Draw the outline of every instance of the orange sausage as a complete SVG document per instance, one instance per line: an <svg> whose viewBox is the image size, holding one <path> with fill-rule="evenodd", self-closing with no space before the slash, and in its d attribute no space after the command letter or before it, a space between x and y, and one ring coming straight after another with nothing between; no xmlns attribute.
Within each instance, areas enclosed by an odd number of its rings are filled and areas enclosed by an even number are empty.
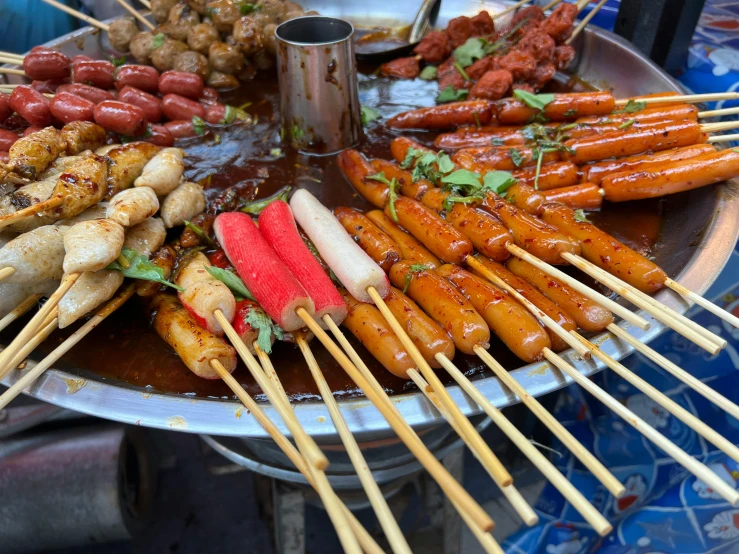
<svg viewBox="0 0 739 554"><path fill-rule="evenodd" d="M621 124L631 120L641 123L656 123L671 120L697 120L698 116L698 108L694 105L682 103L674 104L653 104L654 107L644 109L636 112L611 114L603 116L595 116L578 119L576 123L580 124L595 125L615 123L616 124Z"/></svg>
<svg viewBox="0 0 739 554"><path fill-rule="evenodd" d="M514 274L534 286L544 295L568 314L581 329L588 332L599 332L605 330L607 326L614 322L614 318L611 312L560 281L554 278L532 265L517 258L512 258L507 264L508 269Z"/></svg>
<svg viewBox="0 0 739 554"><path fill-rule="evenodd" d="M507 243L513 239L508 231L496 218L485 212L470 205L455 202L450 210L444 211L444 201L451 194L440 189L432 189L420 200L424 205L437 212L444 213L446 221L450 223L461 233L469 239L476 250L485 255L499 261L506 260L510 255L506 247Z"/></svg>
<svg viewBox="0 0 739 554"><path fill-rule="evenodd" d="M516 147L489 147L462 149L452 155L452 161L463 168L483 174L496 170L506 170L510 171L525 167L537 165L537 158L531 148L522 146ZM547 152L542 155L542 163L549 163L559 160L559 152Z"/></svg>
<svg viewBox="0 0 739 554"><path fill-rule="evenodd" d="M379 181L367 179L368 176L377 173L369 162L359 151L348 149L343 151L338 155L337 160L338 165L357 193L375 207L381 208L385 205L389 192L388 186Z"/></svg>
<svg viewBox="0 0 739 554"><path fill-rule="evenodd" d="M522 145L527 141L521 127L501 127L497 129L488 131L478 130L468 130L442 134L438 135L434 142L434 146L440 149L449 150L455 150L472 147L503 146Z"/></svg>
<svg viewBox="0 0 739 554"><path fill-rule="evenodd" d="M438 258L449 263L462 263L466 257L472 253L474 249L470 240L451 225L445 221L437 214L417 201L405 197L399 196L394 203L395 211L398 219L397 223L416 238ZM385 214L393 220L390 202L385 207Z"/></svg>
<svg viewBox="0 0 739 554"><path fill-rule="evenodd" d="M581 117L603 115L610 114L615 108L615 100L611 92L587 92L585 93L573 93L555 94L555 99L544 107L543 114L547 119L555 121L573 121ZM524 103L514 98L508 98L496 102L496 114L498 122L502 125L526 124L543 112L528 106Z"/></svg>
<svg viewBox="0 0 739 554"><path fill-rule="evenodd" d="M366 303L360 303L344 290L343 294L348 306L348 314L342 323L361 343L389 372L398 377L408 379L407 371L415 366L414 362L402 345L400 341L390 328L385 319L380 312L374 305Z"/></svg>
<svg viewBox="0 0 739 554"><path fill-rule="evenodd" d="M450 103L431 107L412 110L396 115L387 122L387 126L395 128L412 129L445 129L457 127L461 125L488 124L493 118L492 104L485 100L470 100L468 101Z"/></svg>
<svg viewBox="0 0 739 554"><path fill-rule="evenodd" d="M505 200L528 213L534 215L539 214L546 200L542 192L536 190L530 186L522 183L518 183L508 188L505 192Z"/></svg>
<svg viewBox="0 0 739 554"><path fill-rule="evenodd" d="M540 361L543 356L541 351L545 348L551 348L551 342L548 335L535 318L522 306L497 287L454 265L445 265L438 269L439 274L456 286L483 318L495 335L518 357L527 362Z"/></svg>
<svg viewBox="0 0 739 554"><path fill-rule="evenodd" d="M739 154L733 149L726 149L719 152L681 161L673 161L645 170L610 175L604 178L601 184L608 200L614 202L619 202L659 197L695 189L707 185L721 182L739 175Z"/></svg>
<svg viewBox="0 0 739 554"><path fill-rule="evenodd" d="M574 185L578 183L579 179L579 170L578 166L570 162L555 162L542 165L539 173L538 184L538 191L544 191ZM536 176L536 167L530 167L514 171L511 174L521 183L534 187Z"/></svg>
<svg viewBox="0 0 739 554"><path fill-rule="evenodd" d="M170 279L175 267L177 259L177 254L171 246L165 245L157 249L150 258L150 262L162 270L164 279ZM159 282L144 280L140 280L136 282L136 293L140 296L145 297L149 297L159 292L162 286Z"/></svg>
<svg viewBox="0 0 739 554"><path fill-rule="evenodd" d="M334 210L334 214L349 234L385 272L389 271L390 267L401 259L400 249L388 235L378 228L361 212L353 208L339 207Z"/></svg>
<svg viewBox="0 0 739 554"><path fill-rule="evenodd" d="M711 144L697 144L646 155L639 155L586 165L582 167L583 181L599 185L604 177L612 174L626 171L645 170L664 163L664 162L685 160L697 157L704 154L717 152Z"/></svg>
<svg viewBox="0 0 739 554"><path fill-rule="evenodd" d="M434 255L412 236L398 226L380 210L374 210L367 213L367 218L371 220L375 225L389 236L397 245L401 253L401 259L408 261L414 264L422 264L432 268L440 267L441 263Z"/></svg>
<svg viewBox="0 0 739 554"><path fill-rule="evenodd" d="M576 330L577 326L574 320L559 307L530 284L512 273L504 266L482 256L476 256L477 260L493 273L499 277L542 311L553 320L567 331ZM552 350L559 352L565 350L570 346L550 329L546 329L552 345ZM485 280L485 276L476 270L472 271Z"/></svg>
<svg viewBox="0 0 739 554"><path fill-rule="evenodd" d="M655 264L646 258L588 222L580 222L575 217L574 211L560 204L550 204L545 207L542 217L546 222L556 227L569 236L578 241L582 250L582 256L589 261L644 292L651 294L661 289L664 285L667 275Z"/></svg>
<svg viewBox="0 0 739 554"><path fill-rule="evenodd" d="M423 312L419 306L399 290L391 287L391 292L385 300L387 306L403 327L424 358L431 367L437 368L442 366L436 359L436 354L441 354L452 360L455 354L455 347L451 338L440 325Z"/></svg>
<svg viewBox="0 0 739 554"><path fill-rule="evenodd" d="M580 246L556 228L526 213L493 193L488 193L483 203L484 208L498 217L511 232L516 245L526 250L535 256L551 264L567 264L561 257L561 253L568 252L576 255L580 255Z"/></svg>
<svg viewBox="0 0 739 554"><path fill-rule="evenodd" d="M705 142L705 136L696 120L671 122L603 134L565 141L565 146L575 153L562 152L563 158L579 165L589 162L603 160L610 158L627 156L652 151L658 151Z"/></svg>
<svg viewBox="0 0 739 554"><path fill-rule="evenodd" d="M398 163L402 163L406 158L409 148L414 148L414 149L436 154L434 151L407 137L397 137L391 141L391 152L393 157Z"/></svg>
<svg viewBox="0 0 739 554"><path fill-rule="evenodd" d="M598 210L602 206L603 200L603 192L600 187L591 183L584 183L580 184L551 190L542 192L547 202L559 202L573 209Z"/></svg>
<svg viewBox="0 0 739 554"><path fill-rule="evenodd" d="M413 182L412 173L401 168L396 164L392 162L380 159L372 159L371 164L377 173L383 173L388 180L395 178L400 187L400 191L402 195L418 200L429 190L435 187L432 182L422 179Z"/></svg>
<svg viewBox="0 0 739 554"><path fill-rule="evenodd" d="M486 349L489 345L490 332L485 321L465 297L445 279L432 270L423 270L413 273L410 262L400 262L392 267L389 276L394 286L400 289L406 288L406 293L433 319L449 333L457 349L465 354L474 354L474 347L479 345Z"/></svg>

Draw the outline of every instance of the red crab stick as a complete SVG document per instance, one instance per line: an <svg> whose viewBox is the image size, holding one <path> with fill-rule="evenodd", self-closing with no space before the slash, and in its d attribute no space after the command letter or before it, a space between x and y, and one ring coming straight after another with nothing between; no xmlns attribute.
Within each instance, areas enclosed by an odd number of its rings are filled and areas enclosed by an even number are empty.
<svg viewBox="0 0 739 554"><path fill-rule="evenodd" d="M310 315L314 314L314 303L306 292L262 235L257 226L246 213L228 212L218 216L214 225L216 235L227 256L248 288L268 315L286 331L291 332L303 327L304 323L296 313L297 308L303 307Z"/></svg>
<svg viewBox="0 0 739 554"><path fill-rule="evenodd" d="M259 229L266 240L291 272L305 289L314 303L316 321L324 328L328 327L323 320L323 315L328 315L339 326L347 315L348 309L345 301L317 260L309 250L300 236L291 210L288 204L282 201L274 201L259 216Z"/></svg>
<svg viewBox="0 0 739 554"><path fill-rule="evenodd" d="M291 197L290 204L295 218L316 247L321 256L352 296L360 302L372 303L372 299L367 290L373 286L381 297L385 298L390 292L390 284L384 271L354 241L336 217L311 194L306 189L300 189Z"/></svg>

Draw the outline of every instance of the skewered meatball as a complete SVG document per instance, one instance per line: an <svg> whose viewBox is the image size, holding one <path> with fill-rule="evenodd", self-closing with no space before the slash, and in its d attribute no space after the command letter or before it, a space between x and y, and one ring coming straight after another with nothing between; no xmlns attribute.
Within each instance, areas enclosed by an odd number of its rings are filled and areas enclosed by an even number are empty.
<svg viewBox="0 0 739 554"><path fill-rule="evenodd" d="M460 16L451 20L448 25L446 31L451 43L451 47L454 49L466 42L468 38L470 38L474 32L475 28L470 18L466 16Z"/></svg>
<svg viewBox="0 0 739 554"><path fill-rule="evenodd" d="M572 61L575 57L576 53L575 49L569 45L563 45L555 47L554 52L553 61L558 69L565 69Z"/></svg>
<svg viewBox="0 0 739 554"><path fill-rule="evenodd" d="M270 69L274 66L276 62L274 56L269 53L268 51L263 49L255 54L253 59L254 65L257 69L262 71Z"/></svg>
<svg viewBox="0 0 739 554"><path fill-rule="evenodd" d="M208 60L204 55L194 51L187 51L177 55L175 59L173 69L176 71L180 71L189 73L193 73L201 77L204 82L207 78L210 71Z"/></svg>
<svg viewBox="0 0 739 554"><path fill-rule="evenodd" d="M130 44L132 40L140 31L132 18L120 18L113 21L110 25L108 32L109 42L114 50L125 53L129 51Z"/></svg>
<svg viewBox="0 0 739 554"><path fill-rule="evenodd" d="M493 19L487 11L483 10L470 20L474 29L472 36L485 36L493 34L495 31L495 27Z"/></svg>
<svg viewBox="0 0 739 554"><path fill-rule="evenodd" d="M171 228L175 226L181 225L186 221L203 212L206 206L206 202L205 195L201 186L195 183L189 182L185 182L167 196L161 206L161 217L166 227Z"/></svg>
<svg viewBox="0 0 739 554"><path fill-rule="evenodd" d="M237 88L240 84L238 80L234 75L215 70L211 70L211 71L206 82L207 86L211 87L218 90L223 90Z"/></svg>
<svg viewBox="0 0 739 554"><path fill-rule="evenodd" d="M232 36L243 53L248 56L253 55L263 49L264 45L264 39L262 27L257 24L251 17L247 16L241 18L234 23Z"/></svg>
<svg viewBox="0 0 739 554"><path fill-rule="evenodd" d="M281 21L281 19L286 12L284 3L280 0L260 0L259 4L258 4L260 12L266 14L271 17L273 21Z"/></svg>
<svg viewBox="0 0 739 554"><path fill-rule="evenodd" d="M218 31L214 26L208 23L201 23L189 29L187 39L188 46L193 50L202 54L207 54L209 49L212 44L220 39Z"/></svg>
<svg viewBox="0 0 739 554"><path fill-rule="evenodd" d="M154 34L147 31L145 32L140 32L133 37L129 46L131 52L139 63L147 65L151 63L151 55L154 50Z"/></svg>
<svg viewBox="0 0 739 554"><path fill-rule="evenodd" d="M207 0L187 0L190 7L202 16L207 14Z"/></svg>
<svg viewBox="0 0 739 554"><path fill-rule="evenodd" d="M546 19L546 15L540 6L529 6L517 10L511 22L511 26L514 27L525 19L528 19L528 24L537 23Z"/></svg>
<svg viewBox="0 0 739 554"><path fill-rule="evenodd" d="M235 22L241 17L241 13L239 7L234 4L229 0L212 0L207 3L207 14L211 19L214 26L221 32L226 33L230 33Z"/></svg>
<svg viewBox="0 0 739 554"><path fill-rule="evenodd" d="M192 9L189 4L179 3L172 7L168 15L168 23L175 25L182 25L187 27L188 29L200 23L200 17L197 11Z"/></svg>
<svg viewBox="0 0 739 554"><path fill-rule="evenodd" d="M263 27L269 24L278 22L269 14L265 13L261 11L257 11L250 14L249 15L257 24Z"/></svg>
<svg viewBox="0 0 739 554"><path fill-rule="evenodd" d="M234 74L240 72L244 65L244 59L242 54L237 47L221 42L214 42L209 49L209 61L212 68L223 73Z"/></svg>
<svg viewBox="0 0 739 554"><path fill-rule="evenodd" d="M257 69L258 67L256 63L256 57L255 55L253 62L249 60L245 60L244 67L235 75L238 80L242 82L246 82L252 80L256 75ZM272 66L266 67L259 67L259 69L267 69Z"/></svg>
<svg viewBox="0 0 739 554"><path fill-rule="evenodd" d="M178 3L178 0L151 0L151 8L152 14L154 18L157 23L162 23L166 21L172 8Z"/></svg>
<svg viewBox="0 0 739 554"><path fill-rule="evenodd" d="M500 59L498 63L500 69L504 69L510 71L515 81L526 80L533 76L537 66L536 61L530 54L517 50L512 50Z"/></svg>
<svg viewBox="0 0 739 554"><path fill-rule="evenodd" d="M447 35L442 31L433 31L426 35L423 39L414 49L414 53L422 56L423 60L428 63L439 63L448 58L451 53L451 47Z"/></svg>
<svg viewBox="0 0 739 554"><path fill-rule="evenodd" d="M420 72L419 62L416 58L411 56L412 57L399 58L386 63L381 66L381 71L383 75L405 79L412 79L418 76Z"/></svg>
<svg viewBox="0 0 739 554"><path fill-rule="evenodd" d="M503 69L486 72L472 88L470 94L470 98L479 98L491 100L497 100L504 97L511 86L513 82L513 77L509 71Z"/></svg>
<svg viewBox="0 0 739 554"><path fill-rule="evenodd" d="M276 39L275 32L277 25L273 23L269 23L263 27L264 44L266 49L272 56L276 56Z"/></svg>
<svg viewBox="0 0 739 554"><path fill-rule="evenodd" d="M188 46L184 43L180 41L169 38L165 40L163 45L153 51L151 55L151 61L155 68L162 72L170 70L174 67L174 61L178 54L189 50Z"/></svg>
<svg viewBox="0 0 739 554"><path fill-rule="evenodd" d="M285 1L284 3L283 1L283 6L286 13L288 12L295 11L303 11L302 7L299 3L291 1Z"/></svg>
<svg viewBox="0 0 739 554"><path fill-rule="evenodd" d="M465 70L470 79L475 80L479 80L486 72L497 69L497 62L495 56L488 56L476 61Z"/></svg>
<svg viewBox="0 0 739 554"><path fill-rule="evenodd" d="M518 44L517 49L528 52L538 62L549 61L554 54L554 50L556 45L554 40L546 33L538 29L532 29L526 33Z"/></svg>
<svg viewBox="0 0 739 554"><path fill-rule="evenodd" d="M186 41L189 28L183 25L174 24L167 22L159 25L158 28L159 32L163 34L172 39L180 41Z"/></svg>
<svg viewBox="0 0 739 554"><path fill-rule="evenodd" d="M546 20L542 22L541 26L542 30L548 34L558 43L564 42L572 34L572 26L578 14L578 8L575 4L562 3L554 9L554 10Z"/></svg>

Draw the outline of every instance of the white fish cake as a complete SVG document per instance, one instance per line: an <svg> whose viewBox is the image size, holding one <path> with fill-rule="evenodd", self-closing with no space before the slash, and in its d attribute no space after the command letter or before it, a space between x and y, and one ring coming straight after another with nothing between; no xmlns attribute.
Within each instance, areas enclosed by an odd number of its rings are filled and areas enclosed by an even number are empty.
<svg viewBox="0 0 739 554"><path fill-rule="evenodd" d="M64 241L64 236L69 227L62 226L46 225L18 236L0 248L0 268L11 267L15 268L15 273L5 280L10 283L32 283L51 279L60 280L64 272L63 263L65 254Z"/></svg>
<svg viewBox="0 0 739 554"><path fill-rule="evenodd" d="M167 228L171 228L183 224L186 220L190 220L197 215L203 212L206 207L206 198L202 186L191 182L185 182L178 187L167 196L161 206L161 216Z"/></svg>
<svg viewBox="0 0 739 554"><path fill-rule="evenodd" d="M106 212L106 217L126 227L130 227L136 225L152 216L158 211L160 206L158 198L154 190L148 187L140 187L121 191L111 199Z"/></svg>
<svg viewBox="0 0 739 554"><path fill-rule="evenodd" d="M75 273L101 270L117 259L120 254L124 241L125 230L122 226L108 219L99 219L77 223L68 229L64 237L64 244L66 252L63 264L64 272L69 273Z"/></svg>
<svg viewBox="0 0 739 554"><path fill-rule="evenodd" d="M124 276L120 271L110 270L102 270L83 273L70 289L61 299L58 305L59 328L65 328L95 309L113 296L123 282Z"/></svg>
<svg viewBox="0 0 739 554"><path fill-rule="evenodd" d="M98 219L105 219L109 202L100 202L92 206L80 214L72 218L59 221L56 225L64 225L71 226L80 222Z"/></svg>
<svg viewBox="0 0 739 554"><path fill-rule="evenodd" d="M28 206L38 203L49 198L56 184L56 178L51 178L46 180L34 182L23 186L19 188L14 192L4 197L0 201L0 213L3 215L8 215ZM41 214L38 214L34 216L23 218L7 226L6 229L18 233L24 233L45 225L49 225L55 221L56 218Z"/></svg>
<svg viewBox="0 0 739 554"><path fill-rule="evenodd" d="M177 148L166 148L154 156L144 167L141 176L136 179L134 183L134 187L149 187L153 189L158 196L165 196L177 188L182 178L184 171L184 150Z"/></svg>
<svg viewBox="0 0 739 554"><path fill-rule="evenodd" d="M29 283L11 283L7 281L0 282L0 317L4 317L25 300L32 295L39 294L48 297L59 287L59 281L53 280L47 280Z"/></svg>
<svg viewBox="0 0 739 554"><path fill-rule="evenodd" d="M166 238L166 230L164 224L160 218L150 218L127 230L123 246L133 250L149 258L153 252L163 245Z"/></svg>

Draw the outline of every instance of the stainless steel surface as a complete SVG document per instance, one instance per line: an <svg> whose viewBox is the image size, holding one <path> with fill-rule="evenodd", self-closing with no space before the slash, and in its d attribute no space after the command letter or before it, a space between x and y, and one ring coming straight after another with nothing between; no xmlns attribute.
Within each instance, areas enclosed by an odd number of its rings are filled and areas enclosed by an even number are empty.
<svg viewBox="0 0 739 554"><path fill-rule="evenodd" d="M357 144L361 135L360 103L358 93L356 63L353 44L354 30L351 24L339 19L320 16L308 16L290 20L279 25L275 31L277 42L277 68L280 90L282 126L285 136L294 148L302 152L325 155L334 153Z"/></svg>
<svg viewBox="0 0 739 554"><path fill-rule="evenodd" d="M97 380L79 382L79 378L67 372L49 370L38 380L28 393L38 399L92 415L145 426L214 435L265 437L264 430L234 401L207 400L169 394L153 393L149 390ZM661 241L655 252L656 260L674 278L695 291L704 292L718 275L729 257L739 234L739 187L733 182L665 198L666 215ZM605 31L589 28L577 46L580 52L572 68L582 78L621 96L680 89L678 84L619 37ZM306 8L369 25L392 19L413 18L415 7L392 0L380 0L364 3L325 0L304 2ZM394 437L383 418L365 398L339 400L343 413L352 431L362 440L386 439L392 445ZM416 428L433 428L443 424L440 416L419 392L393 396L393 401L405 419ZM511 374L536 397L570 383L542 362L517 369ZM295 406L295 412L308 432L323 443L336 444L336 434L325 406L320 403L302 403ZM108 55L95 32L81 31L53 42L68 54L83 53L104 58ZM443 26L450 18L463 13L471 14L494 4L468 0L443 0L438 24ZM518 402L493 377L477 380L476 385L496 406L503 407ZM594 339L606 353L619 360L633 351L606 333ZM565 355L582 374L589 375L602 370L602 364L582 360L569 353ZM448 387L452 397L467 414L479 413L479 409L456 387ZM648 332L630 327L628 332L647 343L664 329L659 322L649 318L652 324ZM657 298L672 308L684 313L688 306L674 292L662 291ZM369 105L388 100L363 96L360 101ZM280 418L268 405L264 411L277 422ZM433 97L413 99L419 103L431 104ZM397 81L393 88L403 91L403 81Z"/></svg>

